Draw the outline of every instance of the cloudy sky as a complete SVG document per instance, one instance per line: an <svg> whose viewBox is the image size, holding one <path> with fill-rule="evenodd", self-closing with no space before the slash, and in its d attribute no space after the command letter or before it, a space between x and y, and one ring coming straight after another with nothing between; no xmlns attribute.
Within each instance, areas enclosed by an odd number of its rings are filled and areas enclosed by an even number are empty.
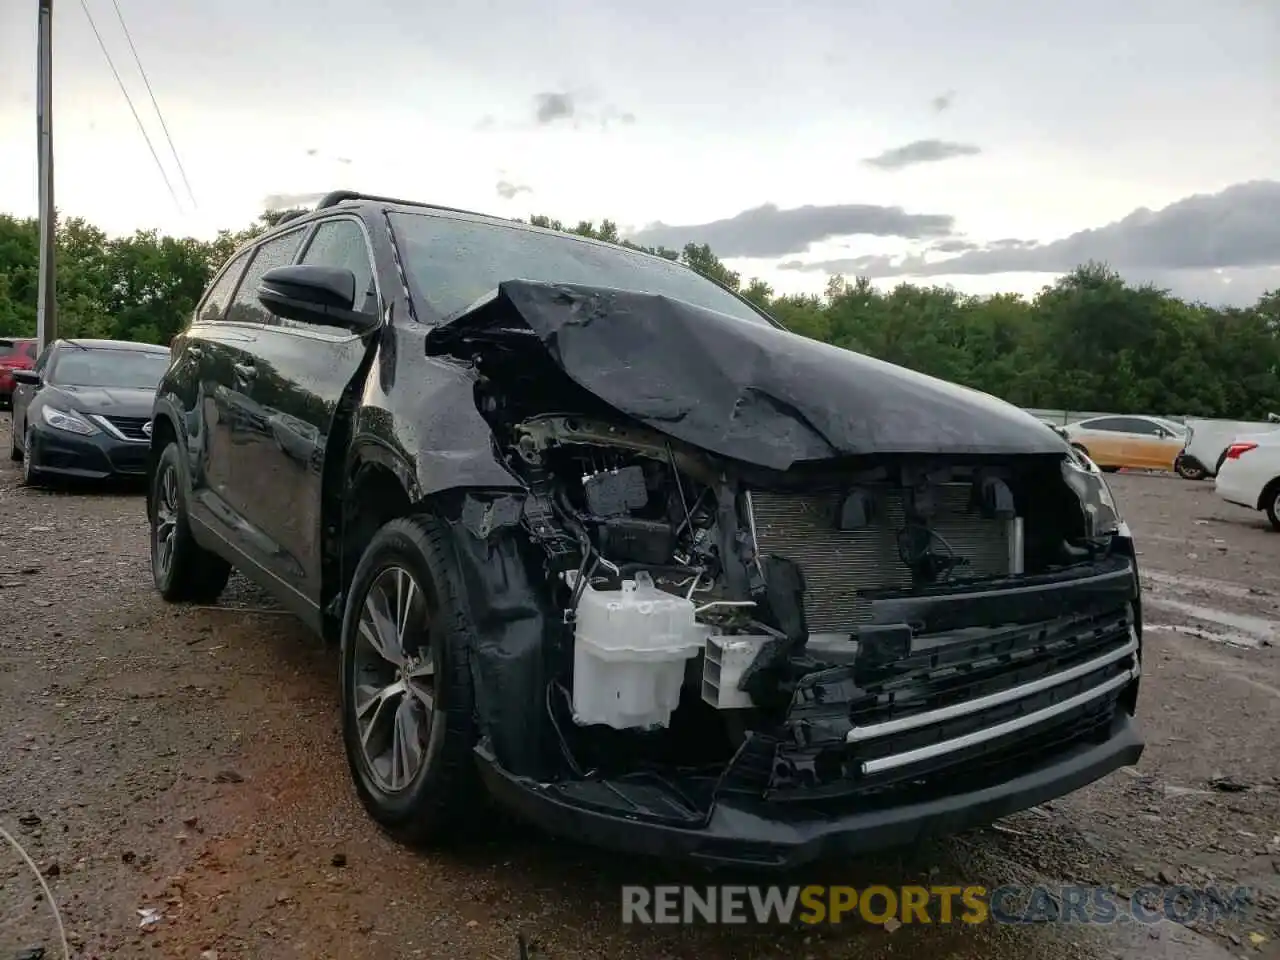
<svg viewBox="0 0 1280 960"><path fill-rule="evenodd" d="M261 209L343 186L514 216L540 212L567 220L611 218L639 240L671 246L703 240L740 270L787 292L821 290L829 273L866 274L884 283L921 278L973 292L1031 291L1081 260L1104 258L1127 275L1212 301L1243 302L1280 283L1280 5L1273 0L895 0L649 0L482 0L452 6L397 0L84 0L152 138L173 190L167 187L118 87L79 0L58 0L55 92L58 207L118 233L149 227L201 236L248 223ZM35 209L35 2L0 2L0 211L31 215ZM178 170L117 17L118 2L186 173Z"/></svg>

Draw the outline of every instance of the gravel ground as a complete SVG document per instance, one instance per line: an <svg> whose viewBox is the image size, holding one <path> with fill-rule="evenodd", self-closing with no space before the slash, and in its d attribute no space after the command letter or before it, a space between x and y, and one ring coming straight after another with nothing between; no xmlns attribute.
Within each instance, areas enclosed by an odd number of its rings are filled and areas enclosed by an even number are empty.
<svg viewBox="0 0 1280 960"><path fill-rule="evenodd" d="M1149 745L1140 767L984 830L855 864L829 865L794 881L856 884L1061 882L1111 885L1124 893L1149 882L1254 886L1252 916L1213 924L1092 927L1043 926L770 928L636 928L619 923L620 884L706 881L705 875L671 866L623 860L507 826L453 851L414 854L385 839L361 812L349 783L338 731L335 657L257 590L237 576L217 608L171 608L158 601L150 583L143 501L138 490L35 491L21 488L16 464L0 466L0 822L42 868L78 957L273 958L451 957L516 960L522 935L532 959L649 958L728 960L922 956L937 958L1276 957L1280 926L1280 644L1280 539L1259 516L1218 502L1210 485L1156 475L1118 475L1112 483L1142 548L1150 624L1140 714ZM0 959L62 951L49 902L18 856L0 844ZM163 915L153 926L139 927L145 908ZM0 450L8 447L8 418L0 421Z"/></svg>

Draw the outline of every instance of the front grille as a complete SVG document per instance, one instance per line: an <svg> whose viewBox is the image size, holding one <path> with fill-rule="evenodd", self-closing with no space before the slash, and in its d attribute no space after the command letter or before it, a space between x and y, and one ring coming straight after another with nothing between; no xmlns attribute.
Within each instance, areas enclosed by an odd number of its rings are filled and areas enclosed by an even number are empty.
<svg viewBox="0 0 1280 960"><path fill-rule="evenodd" d="M150 422L150 418L141 417L104 416L104 419L122 435L129 440L140 441L149 441L149 436L144 430L144 426Z"/></svg>
<svg viewBox="0 0 1280 960"><path fill-rule="evenodd" d="M913 575L899 554L898 534L906 522L902 491L886 490L879 495L874 525L845 532L836 526L841 493L837 492L796 494L755 491L750 494L750 507L757 548L761 555L778 555L799 564L806 579L805 614L811 633L845 633L868 618L869 604L861 598L862 592L911 588ZM943 484L932 527L956 555L969 561L955 571L954 579L980 579L998 577L1010 572L1009 521L984 517L970 509L972 485L965 483Z"/></svg>
<svg viewBox="0 0 1280 960"><path fill-rule="evenodd" d="M740 757L731 780L740 788L761 788L770 800L806 803L843 797L919 797L957 792L960 779L982 776L1008 777L1022 772L1017 764L1041 758L1036 750L1065 749L1108 728L1120 700L1138 669L1138 641L1128 607L1104 615L1068 617L1043 623L918 636L911 654L868 671L850 667L843 679L833 670L815 684L810 676L801 680L788 719L788 735L773 742L772 762L764 765Z"/></svg>

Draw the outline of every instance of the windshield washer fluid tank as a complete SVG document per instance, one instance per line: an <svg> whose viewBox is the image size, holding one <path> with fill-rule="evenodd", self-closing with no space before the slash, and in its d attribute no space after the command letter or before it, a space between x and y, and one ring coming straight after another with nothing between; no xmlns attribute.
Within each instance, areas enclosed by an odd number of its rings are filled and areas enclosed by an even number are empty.
<svg viewBox="0 0 1280 960"><path fill-rule="evenodd" d="M619 590L596 590L587 584L576 609L572 703L575 722L581 725L602 724L618 729L666 727L680 697L687 662L702 650L708 630L696 623L694 602L660 590L646 571L637 571L634 580L624 580Z"/></svg>

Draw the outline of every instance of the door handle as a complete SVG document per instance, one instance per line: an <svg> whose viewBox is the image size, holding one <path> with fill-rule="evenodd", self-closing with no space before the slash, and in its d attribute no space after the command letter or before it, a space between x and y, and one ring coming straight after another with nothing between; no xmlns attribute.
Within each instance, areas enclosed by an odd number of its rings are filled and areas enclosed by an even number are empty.
<svg viewBox="0 0 1280 960"><path fill-rule="evenodd" d="M239 363L234 363L233 368L238 378L245 380L251 380L256 377L257 370L253 364Z"/></svg>

